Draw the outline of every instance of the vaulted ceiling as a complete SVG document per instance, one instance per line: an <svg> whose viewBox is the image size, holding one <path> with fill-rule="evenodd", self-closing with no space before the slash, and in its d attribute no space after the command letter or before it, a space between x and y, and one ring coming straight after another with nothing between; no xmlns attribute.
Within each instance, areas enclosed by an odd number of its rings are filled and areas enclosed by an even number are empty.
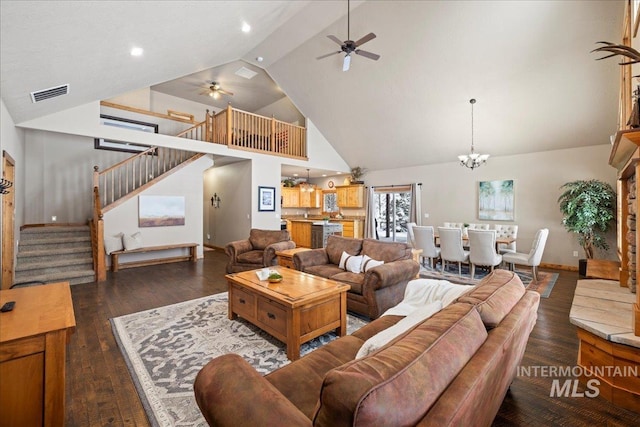
<svg viewBox="0 0 640 427"><path fill-rule="evenodd" d="M351 1L350 33L353 40L373 31L378 36L362 48L382 55L378 62L354 55L349 72L341 72L342 54L316 61L317 57L339 48L325 36L332 34L343 40L347 38L346 1L182 1L178 2L22 1L0 1L0 95L16 123L79 105L158 84L241 60L264 69L304 115L308 116L349 165L371 169L385 169L454 161L471 147L471 98L475 98L474 135L477 151L497 156L603 144L616 129L619 67L616 60L595 61L596 55L590 53L598 40L620 42L624 1ZM29 92L69 83L70 94L33 105ZM144 56L135 58L129 55L132 46L144 47ZM243 21L252 25L249 33L240 32Z"/></svg>

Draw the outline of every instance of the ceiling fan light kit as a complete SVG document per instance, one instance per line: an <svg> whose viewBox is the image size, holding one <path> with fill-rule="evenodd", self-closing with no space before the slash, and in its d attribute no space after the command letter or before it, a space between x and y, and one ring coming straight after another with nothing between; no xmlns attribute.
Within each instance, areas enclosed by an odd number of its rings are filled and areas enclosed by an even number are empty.
<svg viewBox="0 0 640 427"><path fill-rule="evenodd" d="M347 71L350 69L351 59L351 53L353 53L374 60L378 60L381 55L359 49L360 46L376 37L375 33L370 33L356 41L350 40L350 9L349 0L348 3L347 25L348 29L347 34L347 40L342 41L333 35L327 35L328 38L341 46L341 50L326 54L316 58L318 60L337 54L344 52L346 54L343 61L343 71Z"/></svg>
<svg viewBox="0 0 640 427"><path fill-rule="evenodd" d="M473 117L473 107L476 102L476 99L470 99L471 109L471 150L469 154L463 155L458 155L458 160L460 161L460 165L468 168L472 170L486 163L490 155L488 154L481 154L475 153L474 145L473 130L474 132L473 126L474 122Z"/></svg>
<svg viewBox="0 0 640 427"><path fill-rule="evenodd" d="M233 93L225 90L221 88L221 86L218 82L214 81L213 81L209 84L208 89L210 91L202 93L203 95L206 94L215 99L219 99L221 95L224 95L233 96Z"/></svg>

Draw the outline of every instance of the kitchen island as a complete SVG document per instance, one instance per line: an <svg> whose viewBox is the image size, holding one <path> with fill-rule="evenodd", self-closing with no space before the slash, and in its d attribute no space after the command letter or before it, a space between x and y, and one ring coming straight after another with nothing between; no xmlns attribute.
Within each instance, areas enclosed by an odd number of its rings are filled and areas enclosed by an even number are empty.
<svg viewBox="0 0 640 427"><path fill-rule="evenodd" d="M358 220L353 220L339 219L331 220L327 223L320 219L302 219L292 218L287 220L289 226L288 228L291 235L291 239L295 242L297 247L314 248L319 247L323 247L326 240L326 236L330 234L338 234L347 237L354 237L353 232L354 228L353 225L354 221L361 222ZM352 227L347 227L343 224L346 222ZM313 232L314 228L318 231Z"/></svg>

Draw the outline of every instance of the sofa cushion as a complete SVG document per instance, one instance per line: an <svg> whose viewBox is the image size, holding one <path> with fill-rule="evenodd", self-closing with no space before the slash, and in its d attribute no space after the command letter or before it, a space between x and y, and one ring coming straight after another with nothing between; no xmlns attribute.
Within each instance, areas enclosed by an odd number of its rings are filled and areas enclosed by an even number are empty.
<svg viewBox="0 0 640 427"><path fill-rule="evenodd" d="M263 265L263 260L264 250L252 250L247 252L237 255L237 262L242 263Z"/></svg>
<svg viewBox="0 0 640 427"><path fill-rule="evenodd" d="M387 263L399 260L407 259L411 258L411 248L408 244L400 242L384 242L373 239L364 239L362 246L362 254L366 255L376 260L381 260Z"/></svg>
<svg viewBox="0 0 640 427"><path fill-rule="evenodd" d="M309 418L313 416L320 392L323 379L326 373L336 367L353 360L358 349L362 346L364 340L348 335L331 342L310 353L304 357L304 361L289 364L266 375L265 379L273 385L302 412Z"/></svg>
<svg viewBox="0 0 640 427"><path fill-rule="evenodd" d="M476 305L482 319L487 328L493 328L497 326L512 309L525 293L524 285L518 275L510 271L498 269L486 276L474 289L457 299L457 301Z"/></svg>
<svg viewBox="0 0 640 427"><path fill-rule="evenodd" d="M360 358L368 355L376 351L396 338L442 309L443 305L441 301L436 301L418 308L394 325L386 329L381 331L367 340L362 346L355 357Z"/></svg>
<svg viewBox="0 0 640 427"><path fill-rule="evenodd" d="M379 261L372 258L367 255L363 255L363 258L361 267L361 271L364 272L368 271L370 269L380 265L384 264L384 261Z"/></svg>
<svg viewBox="0 0 640 427"><path fill-rule="evenodd" d="M453 303L396 340L393 345L387 346L368 356L343 365L327 373L323 382L318 407L314 416L314 425L340 426L403 425L416 425L487 338L487 331L474 305Z"/></svg>
<svg viewBox="0 0 640 427"><path fill-rule="evenodd" d="M346 252L343 252L340 259L339 268L355 273L360 273L363 259L363 256L359 255L352 255Z"/></svg>
<svg viewBox="0 0 640 427"><path fill-rule="evenodd" d="M328 256L329 262L336 265L340 265L340 260L343 252L346 252L352 255L359 255L362 249L362 240L360 239L347 238L330 234L327 238L326 251Z"/></svg>
<svg viewBox="0 0 640 427"><path fill-rule="evenodd" d="M340 270L340 272L329 277L333 280L343 282L351 286L349 292L358 294L362 295L362 287L365 277L363 273L352 273L354 272Z"/></svg>
<svg viewBox="0 0 640 427"><path fill-rule="evenodd" d="M251 244L255 250L263 250L271 244L282 241L286 241L290 240L290 233L286 230L271 230L251 229L250 232L249 240Z"/></svg>
<svg viewBox="0 0 640 427"><path fill-rule="evenodd" d="M330 264L323 264L319 265L311 266L305 268L304 272L314 275L327 278L331 278L335 275L340 273L344 273L344 270L340 269L338 265Z"/></svg>

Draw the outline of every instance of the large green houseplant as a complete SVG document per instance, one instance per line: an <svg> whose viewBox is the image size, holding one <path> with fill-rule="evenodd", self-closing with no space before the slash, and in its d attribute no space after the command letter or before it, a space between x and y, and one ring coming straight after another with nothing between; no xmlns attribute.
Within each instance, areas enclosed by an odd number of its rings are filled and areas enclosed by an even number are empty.
<svg viewBox="0 0 640 427"><path fill-rule="evenodd" d="M613 188L607 183L595 180L579 180L566 183L559 188L564 191L558 199L559 207L563 215L562 222L567 231L577 234L579 243L582 247L588 259L594 259L594 249L608 250L609 246L604 235L610 228L615 218L616 194Z"/></svg>

